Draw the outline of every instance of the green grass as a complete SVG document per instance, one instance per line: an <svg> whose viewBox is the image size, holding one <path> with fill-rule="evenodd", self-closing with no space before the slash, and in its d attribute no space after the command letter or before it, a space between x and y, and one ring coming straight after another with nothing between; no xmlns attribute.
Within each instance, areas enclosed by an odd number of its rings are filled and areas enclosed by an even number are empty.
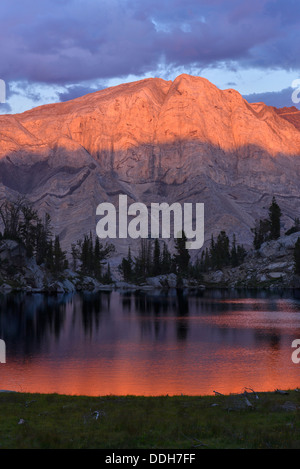
<svg viewBox="0 0 300 469"><path fill-rule="evenodd" d="M96 397L10 393L0 393L0 448L56 448L153 449L236 448L300 448L300 397L300 393L293 391L284 396L272 393L258 393L259 400L249 397L253 408L240 408L240 403L244 404L244 399L231 396L210 396L204 397L180 396L170 397L166 396L156 397L114 396ZM281 407L288 401L294 403L299 409L287 412ZM100 412L97 420L95 412ZM20 418L26 422L19 424ZM219 406L212 407L212 403Z"/></svg>

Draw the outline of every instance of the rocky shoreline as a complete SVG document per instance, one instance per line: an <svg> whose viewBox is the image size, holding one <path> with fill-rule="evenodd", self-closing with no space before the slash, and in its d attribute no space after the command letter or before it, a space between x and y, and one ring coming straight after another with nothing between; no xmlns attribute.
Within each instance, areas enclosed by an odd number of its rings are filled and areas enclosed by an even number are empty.
<svg viewBox="0 0 300 469"><path fill-rule="evenodd" d="M227 268L217 271L208 273L204 275L204 281L205 285L222 287L237 288L253 288L276 289L281 287L286 288L300 288L300 277L294 273L294 247L300 235L299 231L288 236L281 236L278 240L265 242L258 251L253 250L248 253L243 264L234 268Z"/></svg>
<svg viewBox="0 0 300 469"><path fill-rule="evenodd" d="M0 293L7 294L12 292L41 293L72 293L84 291L94 292L99 291L126 290L130 291L180 288L197 290L201 291L207 288L229 288L233 289L250 288L272 290L292 288L300 288L300 277L294 274L294 266L293 253L295 244L300 235L300 233L294 233L288 236L281 237L277 240L264 243L258 251L253 250L248 253L243 264L234 268L224 268L220 270L204 273L202 280L185 279L179 278L174 274L163 275L148 278L141 284L137 285L121 281L115 272L112 276L113 282L108 285L102 284L96 279L68 269L55 278L43 265L38 266L34 258L26 258L23 247L15 241L5 240L0 242Z"/></svg>

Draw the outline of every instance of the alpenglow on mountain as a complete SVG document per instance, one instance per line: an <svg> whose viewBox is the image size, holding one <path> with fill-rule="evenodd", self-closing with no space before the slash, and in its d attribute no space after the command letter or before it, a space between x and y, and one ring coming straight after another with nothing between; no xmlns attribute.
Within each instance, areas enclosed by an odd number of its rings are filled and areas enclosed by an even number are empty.
<svg viewBox="0 0 300 469"><path fill-rule="evenodd" d="M90 230L95 234L97 205L105 200L117 204L119 194L127 194L129 203L136 201L148 204L152 202L203 202L205 206L205 231L206 239L224 229L230 236L235 232L239 243L252 244L252 229L256 219L264 216L274 194L285 215L283 227L288 228L299 214L300 146L300 112L295 107L279 110L261 103L249 104L237 91L230 89L222 91L204 78L181 75L172 82L154 78L109 88L66 102L42 106L21 114L0 116L0 197L14 198L24 194L41 212L50 212L53 229L60 237L63 246L67 248ZM128 244L125 239L117 245L121 253L126 252Z"/></svg>

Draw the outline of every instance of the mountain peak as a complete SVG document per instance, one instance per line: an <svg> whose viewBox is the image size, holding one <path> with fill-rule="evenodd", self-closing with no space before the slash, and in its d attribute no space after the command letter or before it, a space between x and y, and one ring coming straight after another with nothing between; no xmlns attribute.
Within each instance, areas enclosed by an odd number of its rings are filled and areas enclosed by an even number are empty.
<svg viewBox="0 0 300 469"><path fill-rule="evenodd" d="M293 218L299 203L300 153L300 129L297 125L300 113L294 108L277 110L262 103L249 104L235 89L220 90L205 78L182 74L173 81L166 81L160 78L150 78L101 90L70 101L42 106L21 114L1 116L0 159L0 194L26 194L40 210L49 211L56 231L66 245L79 239L82 234L95 228L95 208L102 200L113 200L119 193L126 193L132 200L151 201L200 201L206 203L206 229L209 236L214 229L234 231L240 236L240 242L248 242L254 221L260 215L257 204L269 194L282 195L286 212ZM70 207L74 207L74 219L70 220Z"/></svg>
<svg viewBox="0 0 300 469"><path fill-rule="evenodd" d="M288 110L277 110L262 103L250 104L235 90L229 89L222 91L205 78L183 74L172 81L166 81L160 78L149 78L104 89L70 101L42 106L14 116L2 116L2 138L0 154L4 155L28 145L32 152L36 152L36 145L48 145L52 146L63 138L72 140L83 148L96 159L101 159L101 152L122 151L139 145L154 145L186 140L214 146L225 151L236 151L250 145L262 149L270 154L300 154L300 136L297 125L300 114L296 109Z"/></svg>

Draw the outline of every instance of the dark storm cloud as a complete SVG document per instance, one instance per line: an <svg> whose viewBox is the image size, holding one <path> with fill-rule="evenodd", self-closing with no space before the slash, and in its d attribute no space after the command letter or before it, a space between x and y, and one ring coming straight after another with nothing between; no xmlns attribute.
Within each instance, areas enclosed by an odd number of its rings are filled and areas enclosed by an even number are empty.
<svg viewBox="0 0 300 469"><path fill-rule="evenodd" d="M40 2L33 0L0 0L0 38L2 46L0 52L0 77L6 80L25 80L32 82L66 84L88 80L126 76L130 74L141 75L147 72L155 72L161 62L173 67L184 66L215 66L222 62L238 61L239 67L268 67L294 69L300 68L299 40L300 22L300 2L293 0L227 0L159 0L44 0Z"/></svg>
<svg viewBox="0 0 300 469"><path fill-rule="evenodd" d="M296 90L292 88L287 88L277 92L255 93L253 94L243 96L248 102L252 103L263 102L270 106L274 106L280 108L288 106L290 107L294 106L300 109L300 105L294 103L292 99L292 94Z"/></svg>
<svg viewBox="0 0 300 469"><path fill-rule="evenodd" d="M67 90L63 92L58 92L58 95L60 99L60 101L66 101L74 99L83 96L87 94L92 93L101 89L104 87L98 86L96 90L94 87L88 86L79 85L75 85L67 88Z"/></svg>

